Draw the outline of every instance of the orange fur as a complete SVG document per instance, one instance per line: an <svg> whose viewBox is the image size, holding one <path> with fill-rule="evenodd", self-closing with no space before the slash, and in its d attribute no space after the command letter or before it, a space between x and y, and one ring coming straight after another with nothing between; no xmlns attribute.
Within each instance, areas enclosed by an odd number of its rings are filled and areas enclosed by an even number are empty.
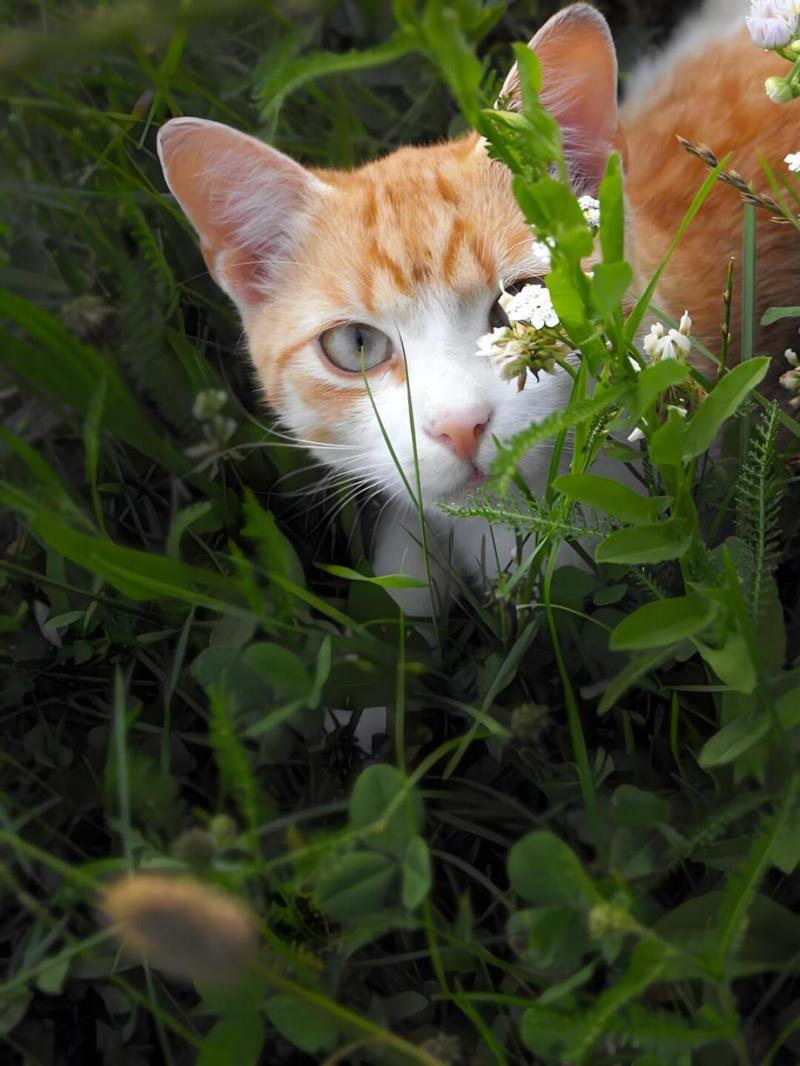
<svg viewBox="0 0 800 1066"><path fill-rule="evenodd" d="M685 152L676 141L677 134L694 143L706 143L719 158L732 153L728 169L736 169L759 191L770 191L760 162L763 156L778 175L783 168L782 157L800 147L796 109L771 103L762 87L767 76L786 72L786 61L755 48L745 31L731 35L700 56L691 55L678 64L644 100L630 102L621 110L629 157L626 186L632 221L631 248L637 287L645 286L666 250L707 171L702 163ZM676 318L688 307L694 320L694 334L715 352L719 347L723 289L730 256L741 260L742 226L742 200L732 188L718 183L683 238L659 286L654 303ZM800 244L792 227L773 221L764 210L757 209L757 319L768 306L797 303ZM757 330L756 349L779 355L797 329L785 323ZM732 357L738 360L739 306L735 301Z"/></svg>

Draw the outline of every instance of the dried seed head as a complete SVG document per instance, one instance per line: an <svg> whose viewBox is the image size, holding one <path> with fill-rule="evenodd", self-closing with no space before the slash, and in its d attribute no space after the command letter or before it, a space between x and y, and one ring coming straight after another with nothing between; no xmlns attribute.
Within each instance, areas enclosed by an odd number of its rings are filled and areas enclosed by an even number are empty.
<svg viewBox="0 0 800 1066"><path fill-rule="evenodd" d="M256 948L256 933L253 918L247 907L238 900L191 878L152 874L138 874L115 881L106 891L101 902L101 911L115 927L123 948L142 957L151 965L176 978L222 984L232 983L242 975Z"/></svg>

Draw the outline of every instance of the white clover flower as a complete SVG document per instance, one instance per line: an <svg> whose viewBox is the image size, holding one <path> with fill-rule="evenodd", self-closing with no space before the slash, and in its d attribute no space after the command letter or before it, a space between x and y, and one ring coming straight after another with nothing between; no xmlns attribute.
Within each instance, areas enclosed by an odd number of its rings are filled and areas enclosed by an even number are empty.
<svg viewBox="0 0 800 1066"><path fill-rule="evenodd" d="M784 160L790 172L796 173L800 173L800 152L786 154Z"/></svg>
<svg viewBox="0 0 800 1066"><path fill-rule="evenodd" d="M671 328L665 333L662 323L654 323L643 341L643 347L646 354L651 361L668 358L679 360L686 359L691 349L691 341L689 335L691 329L692 321L687 311L681 317L679 330Z"/></svg>
<svg viewBox="0 0 800 1066"><path fill-rule="evenodd" d="M532 283L524 286L519 292L513 295L504 292L499 299L500 305L512 322L523 322L531 325L535 329L540 330L546 327L553 328L559 324L559 318L553 306L551 295L544 285Z"/></svg>
<svg viewBox="0 0 800 1066"><path fill-rule="evenodd" d="M795 35L798 25L798 12L795 0L751 0L750 15L745 19L754 44L764 49L775 49L782 48L789 44Z"/></svg>
<svg viewBox="0 0 800 1066"><path fill-rule="evenodd" d="M599 228L600 220L600 205L597 199L589 195L584 195L579 198L579 205L586 220L593 229Z"/></svg>

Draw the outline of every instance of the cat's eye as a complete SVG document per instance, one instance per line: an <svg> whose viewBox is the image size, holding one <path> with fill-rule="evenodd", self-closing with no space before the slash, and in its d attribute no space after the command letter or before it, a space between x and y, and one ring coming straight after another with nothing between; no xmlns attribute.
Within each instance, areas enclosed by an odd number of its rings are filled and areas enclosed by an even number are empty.
<svg viewBox="0 0 800 1066"><path fill-rule="evenodd" d="M319 343L328 359L341 370L356 373L374 368L391 357L393 345L389 337L377 328L361 323L348 323L326 330L319 338Z"/></svg>
<svg viewBox="0 0 800 1066"><path fill-rule="evenodd" d="M505 311L497 298L491 307L488 320L490 329L509 327L511 323ZM522 278L504 285L504 294L515 296L526 286L532 284L543 284L543 280L540 276Z"/></svg>

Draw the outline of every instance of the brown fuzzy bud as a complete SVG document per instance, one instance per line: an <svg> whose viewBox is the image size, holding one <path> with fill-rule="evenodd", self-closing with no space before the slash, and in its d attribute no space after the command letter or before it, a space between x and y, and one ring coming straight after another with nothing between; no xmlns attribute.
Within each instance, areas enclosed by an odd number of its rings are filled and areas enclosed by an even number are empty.
<svg viewBox="0 0 800 1066"><path fill-rule="evenodd" d="M171 976L190 981L206 981L217 984L233 983L242 975L256 948L256 932L253 917L247 907L237 899L191 878L147 873L120 878L107 889L101 902L101 910L110 923L114 925L123 948Z"/></svg>

